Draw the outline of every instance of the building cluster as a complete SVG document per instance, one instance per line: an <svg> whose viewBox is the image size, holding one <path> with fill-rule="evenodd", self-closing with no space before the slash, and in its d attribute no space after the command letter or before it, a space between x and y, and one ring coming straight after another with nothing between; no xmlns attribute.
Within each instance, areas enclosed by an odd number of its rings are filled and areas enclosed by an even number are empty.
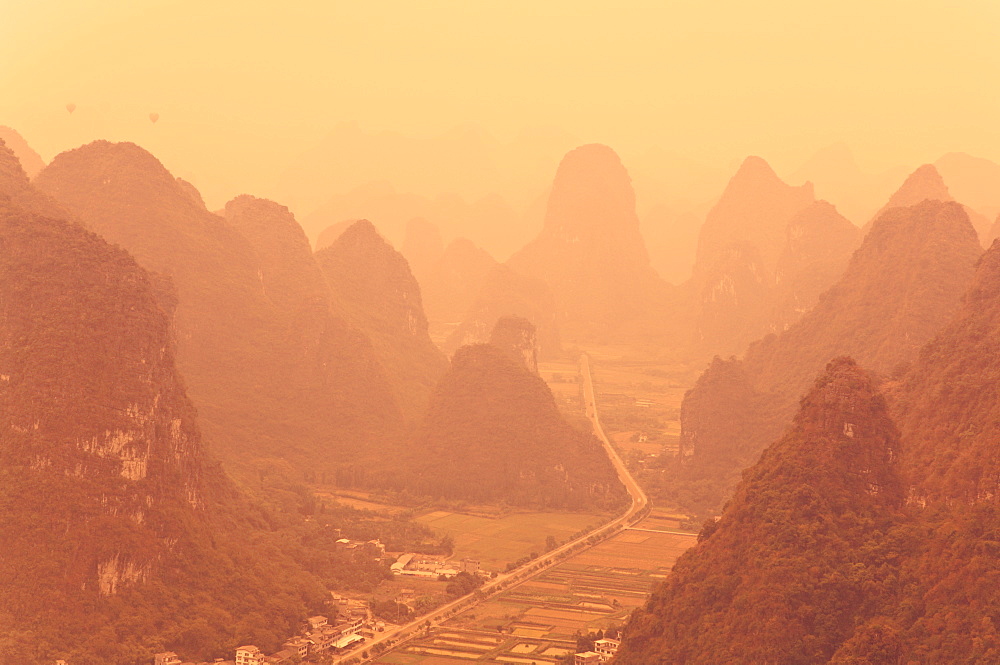
<svg viewBox="0 0 1000 665"><path fill-rule="evenodd" d="M335 545L337 549L342 550L357 551L366 552L374 558L380 558L384 556L386 549L383 543L379 539L375 539L367 541L356 541L345 538L341 538L336 541Z"/></svg>
<svg viewBox="0 0 1000 665"><path fill-rule="evenodd" d="M595 640L593 650L584 652L576 653L574 659L574 665L597 665L605 663L611 660L617 651L620 644L618 640L607 638Z"/></svg>
<svg viewBox="0 0 1000 665"><path fill-rule="evenodd" d="M202 663L197 665L279 665L305 661L310 658L340 651L366 639L374 634L371 615L366 602L333 595L333 603L337 611L333 624L326 616L315 616L307 619L303 632L285 641L280 650L267 656L256 645L246 645L236 648L235 660L218 659L212 663ZM196 665L182 661L173 651L155 654L153 665Z"/></svg>
<svg viewBox="0 0 1000 665"><path fill-rule="evenodd" d="M398 557L397 561L390 566L392 573L398 576L422 577L432 579L436 579L443 576L447 578L453 577L461 572L466 572L472 574L478 573L480 564L478 560L464 559L460 561L443 561L411 553L404 553Z"/></svg>

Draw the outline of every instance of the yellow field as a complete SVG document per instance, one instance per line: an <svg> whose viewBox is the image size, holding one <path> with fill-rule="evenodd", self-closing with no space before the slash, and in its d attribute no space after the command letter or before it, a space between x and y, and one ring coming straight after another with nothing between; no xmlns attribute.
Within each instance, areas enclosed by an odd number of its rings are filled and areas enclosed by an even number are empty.
<svg viewBox="0 0 1000 665"><path fill-rule="evenodd" d="M589 526L596 526L607 519L607 515L589 513L543 512L517 512L494 518L446 511L433 511L417 517L416 521L425 524L440 535L451 535L455 543L454 557L458 559L469 558L479 560L483 569L503 571L506 565L532 553L544 554L546 539L551 535L560 543Z"/></svg>

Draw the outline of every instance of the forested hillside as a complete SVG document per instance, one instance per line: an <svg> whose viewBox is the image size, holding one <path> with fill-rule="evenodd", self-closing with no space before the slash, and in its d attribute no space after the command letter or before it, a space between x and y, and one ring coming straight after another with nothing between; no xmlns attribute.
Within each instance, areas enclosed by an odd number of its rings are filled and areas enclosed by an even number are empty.
<svg viewBox="0 0 1000 665"><path fill-rule="evenodd" d="M550 389L512 349L481 344L462 347L453 356L451 367L436 388L422 427L404 457L403 473L408 486L422 495L464 499L475 502L501 502L511 505L550 508L614 508L626 500L626 494L599 441L591 434L574 429L561 418Z"/></svg>
<svg viewBox="0 0 1000 665"><path fill-rule="evenodd" d="M751 344L742 360L715 361L685 398L682 407L681 451L677 465L651 475L661 495L698 511L718 510L740 477L741 470L754 461L766 445L780 434L791 420L803 391L829 358L848 353L861 364L886 376L902 374L917 356L919 349L956 313L981 253L975 232L960 204L927 201L911 207L890 209L880 217L853 256L842 278L820 297L818 304L789 329Z"/></svg>
<svg viewBox="0 0 1000 665"><path fill-rule="evenodd" d="M232 468L248 479L277 461L319 480L344 473L343 452L357 453L359 440L375 447L400 426L400 412L367 339L332 313L314 269L309 268L308 244L293 218L276 210L253 211L246 201L234 203L232 224L211 213L150 154L134 144L98 141L60 155L36 178L39 187L57 199L91 230L129 251L144 268L169 277L176 288L177 307L174 319L178 343L178 363L212 449ZM311 289L312 302L300 297Z"/></svg>

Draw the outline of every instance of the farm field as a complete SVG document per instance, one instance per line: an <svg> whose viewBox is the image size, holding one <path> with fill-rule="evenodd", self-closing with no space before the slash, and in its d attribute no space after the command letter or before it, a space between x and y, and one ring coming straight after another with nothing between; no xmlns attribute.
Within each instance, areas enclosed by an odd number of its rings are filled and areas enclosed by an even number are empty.
<svg viewBox="0 0 1000 665"><path fill-rule="evenodd" d="M415 521L425 524L440 535L451 535L454 541L454 559L479 559L482 570L503 572L507 564L534 553L541 554L545 552L547 536L551 536L561 543L590 526L596 526L610 518L610 514L559 512L515 512L496 517L492 517L437 510L416 517Z"/></svg>
<svg viewBox="0 0 1000 665"><path fill-rule="evenodd" d="M678 556L695 543L695 535L663 533L668 512L655 513L630 529L595 547L576 555L541 575L508 590L500 595L453 618L424 638L410 642L397 651L383 655L375 663L401 665L452 665L462 662L493 663L555 663L560 655L575 651L576 635L620 625L633 609L643 604L653 584L665 578Z"/></svg>

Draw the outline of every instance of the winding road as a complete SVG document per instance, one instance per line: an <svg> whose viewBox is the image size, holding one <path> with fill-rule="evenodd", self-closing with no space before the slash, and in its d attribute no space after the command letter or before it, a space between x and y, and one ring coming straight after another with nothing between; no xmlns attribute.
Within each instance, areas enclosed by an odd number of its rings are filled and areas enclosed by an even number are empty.
<svg viewBox="0 0 1000 665"><path fill-rule="evenodd" d="M625 513L598 528L560 546L508 573L501 574L485 583L474 593L443 605L413 621L378 634L352 650L339 655L338 664L356 657L361 664L376 659L380 654L371 653L374 646L391 642L393 647L398 647L400 643L417 636L428 626L434 626L458 612L463 611L482 603L504 590L508 589L548 570L570 555L594 546L638 522L644 517L649 506L649 499L614 448L601 427L598 414L589 356L583 353L580 359L580 373L583 383L583 396L585 412L592 425L595 436L600 440L622 483L630 496L630 506ZM366 651L370 654L368 658L361 656Z"/></svg>

